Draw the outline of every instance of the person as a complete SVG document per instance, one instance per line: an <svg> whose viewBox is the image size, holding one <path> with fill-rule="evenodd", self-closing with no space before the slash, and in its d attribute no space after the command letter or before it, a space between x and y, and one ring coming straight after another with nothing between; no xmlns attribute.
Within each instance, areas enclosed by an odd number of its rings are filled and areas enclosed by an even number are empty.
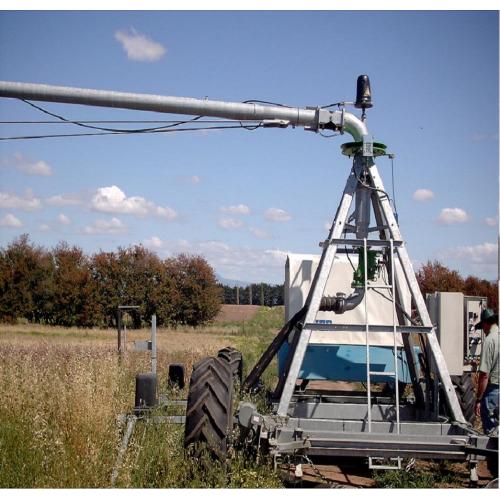
<svg viewBox="0 0 500 500"><path fill-rule="evenodd" d="M475 411L476 415L481 417L484 432L487 434L498 425L493 416L493 410L499 406L499 337L498 316L490 309L484 309L481 314L480 322L476 325L476 329L482 329L485 335L482 346L479 368L479 373Z"/></svg>

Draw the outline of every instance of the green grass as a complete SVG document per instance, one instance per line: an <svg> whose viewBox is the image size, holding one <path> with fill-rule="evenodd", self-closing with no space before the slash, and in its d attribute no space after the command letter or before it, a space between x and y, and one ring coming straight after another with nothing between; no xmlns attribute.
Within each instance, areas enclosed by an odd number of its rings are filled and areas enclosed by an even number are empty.
<svg viewBox="0 0 500 500"><path fill-rule="evenodd" d="M445 486L461 486L457 481L456 473L447 469L447 463L434 463L430 462L425 470L420 467L408 470L401 470L375 471L373 476L376 482L376 487L381 488L397 488L401 489L405 488L435 488Z"/></svg>

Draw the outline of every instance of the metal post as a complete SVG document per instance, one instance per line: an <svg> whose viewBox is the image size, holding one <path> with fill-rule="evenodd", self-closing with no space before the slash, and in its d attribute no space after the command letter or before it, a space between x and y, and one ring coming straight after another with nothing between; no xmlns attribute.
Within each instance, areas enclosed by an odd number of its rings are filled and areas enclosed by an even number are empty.
<svg viewBox="0 0 500 500"><path fill-rule="evenodd" d="M118 308L117 311L117 336L118 348L118 352L121 358L122 350L122 337L121 333L122 321L122 312L120 308Z"/></svg>
<svg viewBox="0 0 500 500"><path fill-rule="evenodd" d="M249 285L249 305L252 305L252 285Z"/></svg>
<svg viewBox="0 0 500 500"><path fill-rule="evenodd" d="M330 241L340 239L346 223L349 209L358 183L356 176L362 171L363 166L361 157L356 157L345 187L343 195L334 220L329 233L328 239L323 247L323 252L306 300L307 311L304 322L306 324L315 322L326 285L335 257L338 245ZM277 412L281 416L287 415L297 378L299 374L308 344L313 330L305 328L295 334L300 335L286 379Z"/></svg>
<svg viewBox="0 0 500 500"><path fill-rule="evenodd" d="M134 430L137 419L136 415L128 415L127 418L127 426L126 431L123 437L121 445L119 451L116 463L113 469L111 479L111 486L114 487L115 486L119 471L122 465L124 456L128 446L128 443L131 437Z"/></svg>
<svg viewBox="0 0 500 500"><path fill-rule="evenodd" d="M236 286L236 305L239 305L240 301L239 303L239 286Z"/></svg>
<svg viewBox="0 0 500 500"><path fill-rule="evenodd" d="M156 329L156 316L155 313L152 317L151 336L151 372L155 374L157 373L157 352Z"/></svg>

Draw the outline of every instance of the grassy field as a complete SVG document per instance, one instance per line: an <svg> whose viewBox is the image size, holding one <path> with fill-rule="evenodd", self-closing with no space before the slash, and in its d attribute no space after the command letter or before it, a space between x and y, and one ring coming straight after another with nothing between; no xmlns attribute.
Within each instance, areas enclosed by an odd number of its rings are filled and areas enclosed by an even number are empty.
<svg viewBox="0 0 500 500"><path fill-rule="evenodd" d="M117 421L117 415L132 411L134 403L135 374L149 370L149 354L132 352L131 341L150 337L149 330L128 331L127 338L129 349L120 362L116 350L116 330L70 329L23 324L19 325L0 325L0 488L108 488L124 429ZM189 487L276 488L285 486L266 461L257 466L236 452L227 471L219 466L206 467L185 457L183 447L183 427L172 424L146 425L140 421L136 427L116 483L117 488L184 488ZM175 362L185 363L187 380L193 364L204 356L215 355L220 348L231 345L243 352L245 375L255 363L283 323L283 308L263 308L251 311L227 311L214 323L203 328L180 328L176 330L158 329L158 360L159 392L176 399L186 397L187 389L173 393L166 385L168 363ZM467 470L464 464L421 464L414 470L375 473L369 485L388 488L459 487L467 484ZM263 376L264 381L270 388L277 381L275 360Z"/></svg>
<svg viewBox="0 0 500 500"><path fill-rule="evenodd" d="M91 487L108 488L123 430L117 422L117 416L132 409L134 402L135 373L149 371L149 354L129 351L120 363L116 351L116 332L112 330L91 330L69 329L31 325L0 325L0 487L55 488ZM138 424L117 481L117 487L279 487L283 484L266 464L257 467L240 456L236 456L228 472L213 466L208 474L195 462L185 459L182 445L183 428L174 424L148 425ZM172 362L185 363L188 378L193 363L206 355L215 355L218 349L231 344L243 352L246 367L251 367L282 323L283 308L260 308L252 318L244 321L220 322L198 329L158 330L158 365L160 392L165 394L167 366ZM148 338L149 331L128 331L128 341ZM274 377L271 367L267 378L270 383ZM185 397L185 392L171 396Z"/></svg>

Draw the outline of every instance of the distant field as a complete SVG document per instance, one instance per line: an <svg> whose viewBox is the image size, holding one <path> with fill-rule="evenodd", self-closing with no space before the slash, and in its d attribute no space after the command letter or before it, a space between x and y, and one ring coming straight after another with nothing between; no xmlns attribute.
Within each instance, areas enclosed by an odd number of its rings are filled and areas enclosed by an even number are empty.
<svg viewBox="0 0 500 500"><path fill-rule="evenodd" d="M223 305L221 310L215 320L217 322L234 322L247 321L251 319L256 315L260 308L260 306L256 305Z"/></svg>

